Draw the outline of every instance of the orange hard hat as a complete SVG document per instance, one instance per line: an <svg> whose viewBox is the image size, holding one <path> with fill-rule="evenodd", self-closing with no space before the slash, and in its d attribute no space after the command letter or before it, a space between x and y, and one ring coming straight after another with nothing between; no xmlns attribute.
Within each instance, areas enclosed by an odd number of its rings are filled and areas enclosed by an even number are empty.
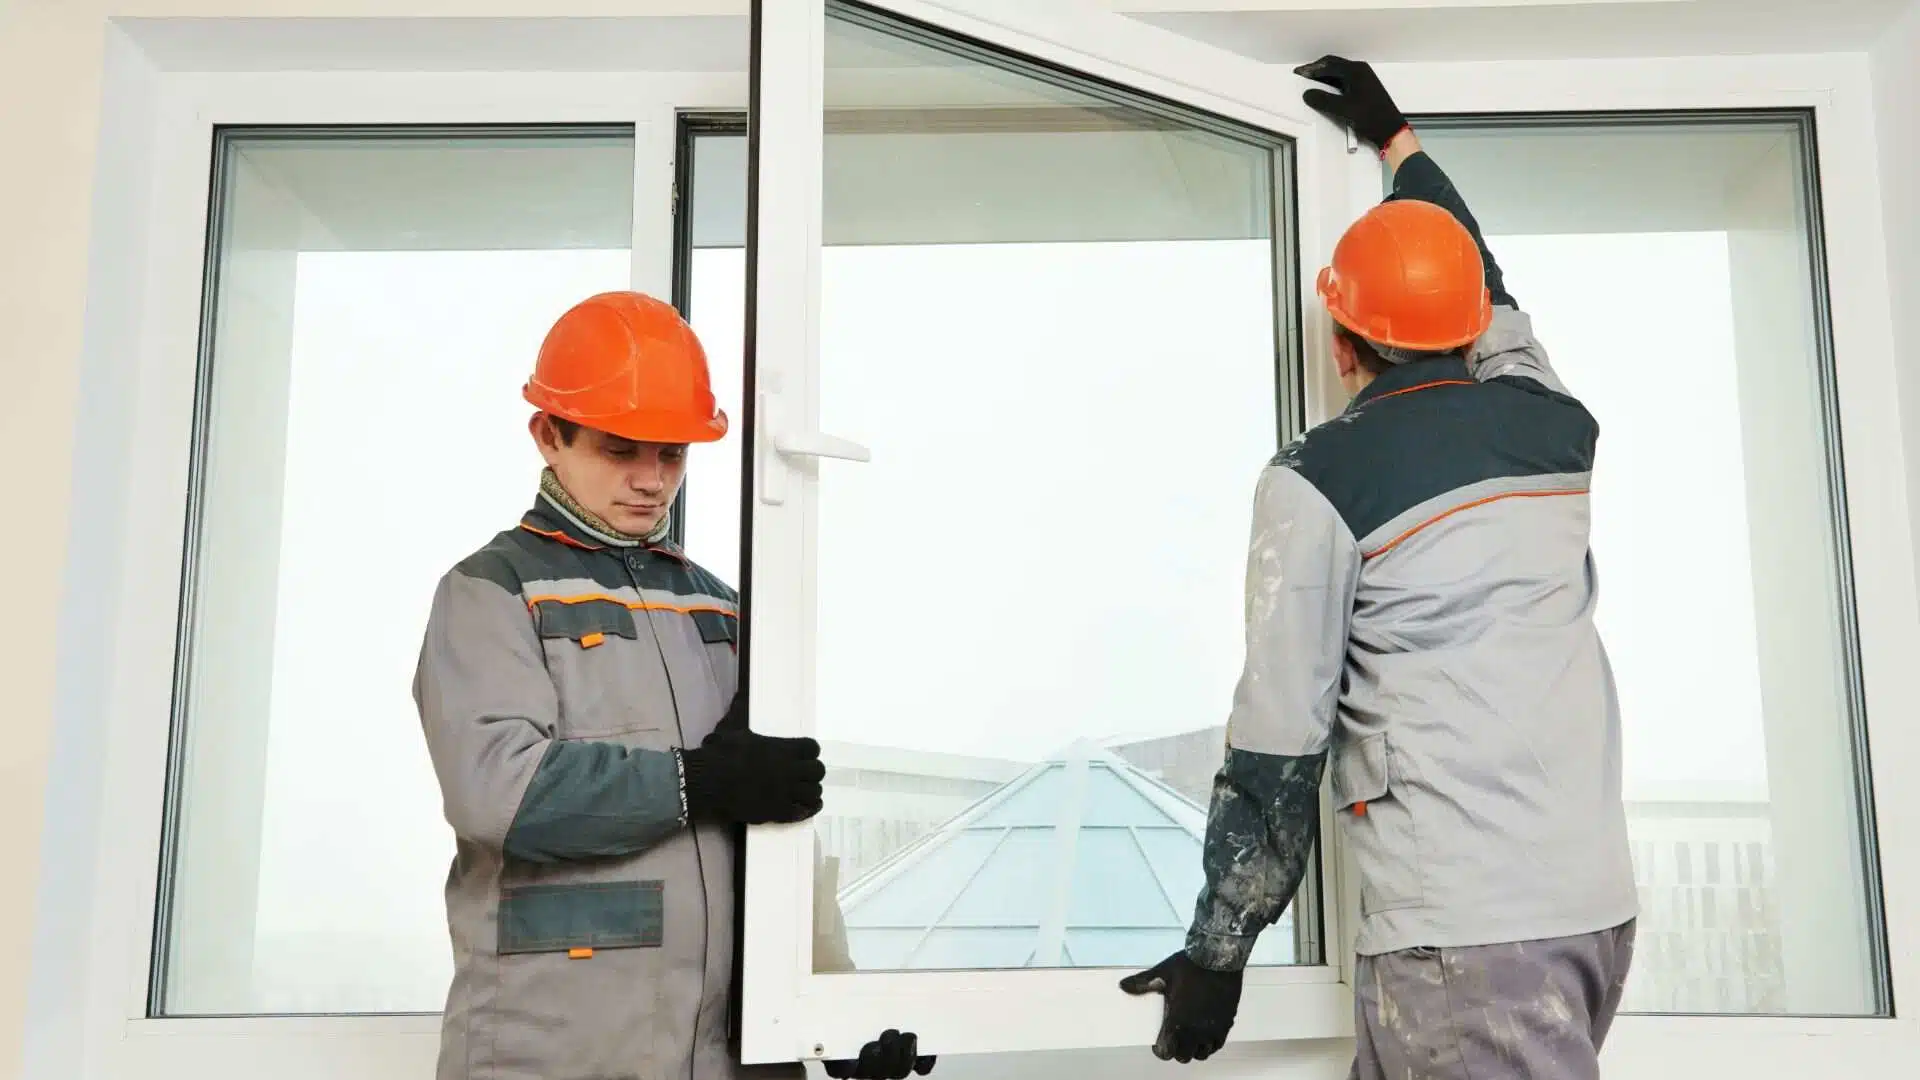
<svg viewBox="0 0 1920 1080"><path fill-rule="evenodd" d="M1480 250L1472 234L1446 210L1434 204L1415 200L1394 200L1372 208L1348 229L1336 246L1331 265L1321 271L1316 288L1334 320L1374 344L1419 351L1444 351L1466 345L1487 331L1493 314Z"/></svg>
<svg viewBox="0 0 1920 1080"><path fill-rule="evenodd" d="M525 401L548 414L637 442L698 443L720 440L728 431L728 418L716 405L704 350L693 331L672 306L637 292L607 292L590 297L561 315L542 342L534 372L523 391Z"/></svg>

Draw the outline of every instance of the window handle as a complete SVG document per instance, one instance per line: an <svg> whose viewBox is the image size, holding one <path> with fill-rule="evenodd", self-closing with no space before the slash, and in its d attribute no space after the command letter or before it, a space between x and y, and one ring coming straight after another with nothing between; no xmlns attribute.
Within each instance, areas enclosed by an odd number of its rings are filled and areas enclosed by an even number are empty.
<svg viewBox="0 0 1920 1080"><path fill-rule="evenodd" d="M828 458L865 463L871 461L871 451L866 446L835 436L819 432L800 434L777 433L773 437L775 450L786 458Z"/></svg>
<svg viewBox="0 0 1920 1080"><path fill-rule="evenodd" d="M819 431L790 431L785 422L782 395L762 391L758 398L758 415L763 448L760 453L759 497L762 502L773 506L785 503L790 472L799 466L801 459L828 458L865 463L871 460L871 449L855 442Z"/></svg>

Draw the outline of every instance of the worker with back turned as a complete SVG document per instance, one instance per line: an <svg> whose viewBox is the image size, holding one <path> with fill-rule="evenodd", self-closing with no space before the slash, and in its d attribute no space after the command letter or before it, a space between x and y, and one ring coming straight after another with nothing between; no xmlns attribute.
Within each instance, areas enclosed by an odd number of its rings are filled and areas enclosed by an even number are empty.
<svg viewBox="0 0 1920 1080"><path fill-rule="evenodd" d="M1286 446L1259 477L1246 579L1246 656L1229 720L1226 759L1216 779L1204 847L1205 883L1184 949L1122 984L1129 993L1166 995L1156 1054L1182 1061L1207 1058L1226 1041L1255 939L1294 900L1318 837L1322 774L1359 872L1355 1080L1591 1080L1630 967L1637 902L1621 794L1621 734L1613 676L1594 621L1597 583L1588 537L1597 422L1556 376L1457 189L1429 155L1368 65L1329 56L1297 71L1340 92L1309 89L1306 102L1379 151L1392 175L1392 194L1345 232L1317 286L1334 325L1333 360L1351 401L1343 413Z"/></svg>

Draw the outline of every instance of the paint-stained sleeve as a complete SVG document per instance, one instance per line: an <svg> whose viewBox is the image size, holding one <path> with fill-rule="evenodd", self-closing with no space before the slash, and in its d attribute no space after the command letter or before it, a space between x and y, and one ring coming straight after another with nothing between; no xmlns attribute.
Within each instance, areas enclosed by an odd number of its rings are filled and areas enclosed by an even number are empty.
<svg viewBox="0 0 1920 1080"><path fill-rule="evenodd" d="M1246 577L1246 655L1228 726L1226 758L1215 779L1203 848L1204 883L1186 945L1190 958L1217 971L1244 968L1259 933L1278 919L1301 886L1318 832L1319 788L1340 693L1353 600L1361 563L1357 542L1328 500L1293 468L1278 463L1264 471L1257 493Z"/></svg>
<svg viewBox="0 0 1920 1080"><path fill-rule="evenodd" d="M442 579L434 598L413 689L448 821L459 837L529 861L551 862L622 855L644 850L685 825L678 761L671 752L632 749L612 743L555 740L559 705L531 619L519 598L493 581L456 570Z"/></svg>
<svg viewBox="0 0 1920 1080"><path fill-rule="evenodd" d="M1469 371L1477 380L1485 382L1500 378L1528 378L1556 394L1566 395L1568 391L1550 364L1546 351L1534 335L1530 315L1511 307L1495 306L1491 326L1469 349L1467 359Z"/></svg>

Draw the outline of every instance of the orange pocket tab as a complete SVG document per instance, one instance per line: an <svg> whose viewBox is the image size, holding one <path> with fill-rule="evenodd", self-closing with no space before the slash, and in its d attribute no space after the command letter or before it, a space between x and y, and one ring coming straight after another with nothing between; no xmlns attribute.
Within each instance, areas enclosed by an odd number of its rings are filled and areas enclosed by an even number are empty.
<svg viewBox="0 0 1920 1080"><path fill-rule="evenodd" d="M594 948L573 948L568 951L568 957L575 960L591 958L594 954Z"/></svg>
<svg viewBox="0 0 1920 1080"><path fill-rule="evenodd" d="M583 648L591 649L604 643L605 639L604 633L598 632L594 632L582 636L579 640L579 645Z"/></svg>

